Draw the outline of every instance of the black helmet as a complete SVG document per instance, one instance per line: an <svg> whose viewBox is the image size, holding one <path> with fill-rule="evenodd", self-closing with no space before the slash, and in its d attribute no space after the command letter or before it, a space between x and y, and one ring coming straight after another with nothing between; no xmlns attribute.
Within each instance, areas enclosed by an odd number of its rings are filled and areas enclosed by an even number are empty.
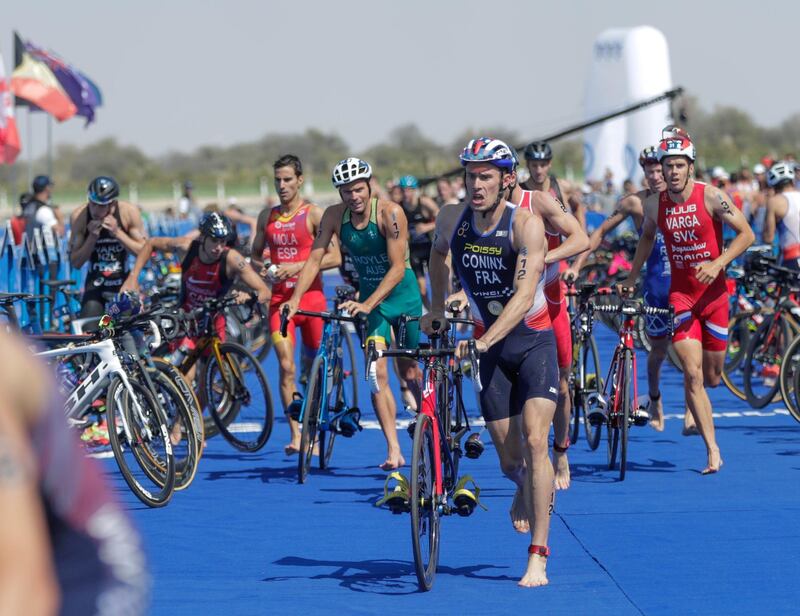
<svg viewBox="0 0 800 616"><path fill-rule="evenodd" d="M90 183L88 189L88 200L93 203L100 205L108 205L117 200L119 193L119 186L115 180L108 176L99 176Z"/></svg>
<svg viewBox="0 0 800 616"><path fill-rule="evenodd" d="M536 141L528 144L524 150L524 156L526 160L535 160L548 161L552 159L552 150L549 144L543 141Z"/></svg>
<svg viewBox="0 0 800 616"><path fill-rule="evenodd" d="M53 185L53 183L49 176L45 175L39 175L34 178L32 185L32 190L34 194L40 193L44 190L49 186Z"/></svg>
<svg viewBox="0 0 800 616"><path fill-rule="evenodd" d="M216 239L228 239L233 233L233 229L229 219L225 216L216 212L210 212L203 215L199 224L199 229L202 235Z"/></svg>

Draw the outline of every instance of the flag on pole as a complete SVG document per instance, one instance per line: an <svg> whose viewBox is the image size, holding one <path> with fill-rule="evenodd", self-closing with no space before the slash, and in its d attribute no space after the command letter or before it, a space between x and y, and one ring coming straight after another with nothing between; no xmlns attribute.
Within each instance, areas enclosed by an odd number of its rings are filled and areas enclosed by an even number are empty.
<svg viewBox="0 0 800 616"><path fill-rule="evenodd" d="M37 52L37 48L23 41L15 31L15 68L11 77L11 89L17 98L23 99L49 113L60 121L64 121L75 115L78 111L77 107L63 87L53 71Z"/></svg>
<svg viewBox="0 0 800 616"><path fill-rule="evenodd" d="M6 78L4 62L0 54L0 164L13 164L20 151L20 142L15 120L14 115L13 101L8 82Z"/></svg>

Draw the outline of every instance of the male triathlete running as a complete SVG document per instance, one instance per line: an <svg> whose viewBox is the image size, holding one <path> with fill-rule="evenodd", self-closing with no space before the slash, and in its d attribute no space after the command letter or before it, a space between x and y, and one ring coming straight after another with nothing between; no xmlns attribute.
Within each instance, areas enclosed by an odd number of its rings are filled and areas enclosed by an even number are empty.
<svg viewBox="0 0 800 616"><path fill-rule="evenodd" d="M576 256L590 246L585 231L585 211L580 200L565 192L568 187L549 173L552 162L552 151L546 142L534 142L525 147L524 154L530 177L529 181L513 189L509 200L523 208L533 212L543 219L548 245L548 250L545 259L545 290L551 322L556 339L560 380L558 401L554 422L553 457L556 489L567 489L570 484L570 473L567 452L569 446L570 402L568 383L572 360L572 345L571 330L564 287L560 277L567 267L566 259ZM570 212L564 199L565 193L575 208L574 212L583 215L583 221Z"/></svg>
<svg viewBox="0 0 800 616"><path fill-rule="evenodd" d="M630 218L640 234L644 220L643 202L649 196L666 190L662 167L658 159L658 151L656 147L650 146L643 149L639 157L639 163L643 171L648 188L632 194L627 195L620 200L615 210L590 236L590 249L578 257L569 272L576 277L586 260L587 256L597 250L605 237L626 220ZM650 401L648 410L651 416L650 425L659 432L664 430L663 408L659 383L661 369L670 341L667 336L669 325L663 318L647 316L646 321L646 330L651 342L651 349L648 355L647 369ZM669 259L661 230L656 230L654 247L647 259L642 291L646 305L667 309L669 303L670 271ZM599 420L603 418L603 412L599 412Z"/></svg>
<svg viewBox="0 0 800 616"><path fill-rule="evenodd" d="M88 202L74 211L71 217L70 260L72 267L79 268L89 261L89 271L85 281L84 294L81 301L81 317L102 316L106 304L120 291L128 273L128 254L138 254L143 248L146 238L144 227L138 208L129 203L118 200L119 186L112 177L101 176L94 179L88 186Z"/></svg>
<svg viewBox="0 0 800 616"><path fill-rule="evenodd" d="M552 148L547 142L539 141L528 144L524 151L529 178L522 188L529 190L537 190L548 192L561 203L567 205L580 223L582 229L586 229L586 209L581 198L581 192L578 186L574 186L565 180L557 177L551 172L553 155Z"/></svg>
<svg viewBox="0 0 800 616"><path fill-rule="evenodd" d="M203 215L199 225L199 236L165 237L154 237L147 240L138 255L135 264L122 289L138 291L138 277L154 251L176 251L184 254L181 269L181 309L190 311L200 306L208 299L225 297L237 277L257 293L259 302L266 303L269 298L269 291L266 285L238 251L227 245L233 234L233 228L225 216L216 212L211 212ZM219 314L214 324L216 332L220 339L225 340L225 318ZM188 337L178 341L173 341L173 350L182 347L187 350L195 348L195 341ZM194 376L195 364L187 375L190 383Z"/></svg>
<svg viewBox="0 0 800 616"><path fill-rule="evenodd" d="M410 263L416 277L425 308L429 307L426 277L426 273L432 242L432 236L439 207L433 199L419 193L419 184L417 178L412 175L407 175L400 178L398 185L402 190L403 197L402 205L408 221L409 237Z"/></svg>
<svg viewBox="0 0 800 616"><path fill-rule="evenodd" d="M696 149L687 133L680 128L669 126L664 129L658 150L667 189L647 198L644 205L645 220L630 274L622 286L633 289L644 262L651 255L657 228L662 231L670 260L671 276L669 303L675 310L675 328L672 343L683 365L686 402L707 447L707 465L701 473L706 474L718 472L723 463L715 437L711 403L703 383L713 388L719 384L726 352L729 299L726 285L725 268L753 242L754 235L743 215L718 188L693 180ZM722 227L723 221L737 233L725 252L722 246Z"/></svg>
<svg viewBox="0 0 800 616"><path fill-rule="evenodd" d="M32 358L22 342L0 330L0 354L5 362L0 379L0 554L0 614L46 614L81 615L146 614L150 581L139 536L105 480L104 471L81 451L74 433L70 433L64 420L63 407L54 394L56 387L46 369Z"/></svg>
<svg viewBox="0 0 800 616"><path fill-rule="evenodd" d="M272 294L269 311L270 329L279 364L281 398L290 428L290 442L284 448L286 455L299 452L301 435L298 423L286 412L297 388L295 357L296 328L300 330L303 342L302 361L303 374L307 372L320 345L323 327L322 319L296 315L290 320L286 338L280 335L280 306L292 295L300 272L305 265L321 222L323 209L306 201L299 195L304 179L301 161L295 155L283 155L273 164L275 188L281 203L273 208L266 208L259 214L251 261L271 285ZM300 302L299 308L310 311L325 311L326 305L321 276L317 275ZM329 246L321 262L321 269L337 268L341 260L337 245L334 241ZM268 244L271 264L266 269L261 257Z"/></svg>
<svg viewBox="0 0 800 616"><path fill-rule="evenodd" d="M796 270L800 270L800 193L795 186L795 171L796 167L794 161L778 161L771 166L767 174L767 183L775 192L767 201L763 235L763 242L769 244L773 243L776 228L778 232L783 266Z"/></svg>
<svg viewBox="0 0 800 616"><path fill-rule="evenodd" d="M290 318L296 312L304 295L318 275L324 255L335 234L352 257L359 279L359 301L345 302L340 306L352 315L363 313L368 316L367 340L374 340L378 349L387 348L398 329L401 315L421 316L422 304L418 286L408 260L408 225L402 207L392 202L373 196L371 187L372 169L365 161L351 157L340 161L333 169L332 180L342 199L341 203L328 207L324 212L317 237L291 297L284 305L289 307ZM379 466L384 470L397 469L405 464L397 437L396 424L396 403L388 385L387 358L381 358L376 365L380 392L372 396L373 405L387 442L388 453L385 461ZM419 399L419 369L414 361L399 361L403 380ZM417 347L419 330L417 322L410 322L406 334L406 347Z"/></svg>
<svg viewBox="0 0 800 616"><path fill-rule="evenodd" d="M516 160L507 144L499 140L482 137L469 142L459 158L465 171L466 198L464 203L445 206L438 216L430 265L432 309L422 320L422 327L431 332L433 319L445 325L444 300L450 273L447 258L449 254L478 325L475 332L476 346L480 354L481 410L499 457L501 470L518 486L510 514L516 529L525 532L520 523L527 520L531 535L527 569L519 584L523 586L547 585L546 562L554 473L548 454L548 435L558 396L558 377L556 344L550 321L544 287L546 240L542 219L506 201L507 191L513 182ZM537 202L550 198L538 190L531 198ZM458 355L467 356L466 342L461 341Z"/></svg>

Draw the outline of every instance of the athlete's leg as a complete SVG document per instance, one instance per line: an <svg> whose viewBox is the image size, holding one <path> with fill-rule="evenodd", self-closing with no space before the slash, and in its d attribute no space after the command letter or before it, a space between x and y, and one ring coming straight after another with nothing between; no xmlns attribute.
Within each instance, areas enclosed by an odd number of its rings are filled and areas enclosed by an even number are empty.
<svg viewBox="0 0 800 616"><path fill-rule="evenodd" d="M293 399L293 394L297 389L296 381L295 348L295 323L293 318L288 324L287 331L287 337L283 337L280 332L280 316L277 307L270 310L270 327L274 349L279 363L279 384L281 401L290 431L290 442L284 446L285 454L290 455L298 453L300 448L301 434L299 423L291 418L287 411Z"/></svg>
<svg viewBox="0 0 800 616"><path fill-rule="evenodd" d="M530 531L528 504L530 498L527 488L524 449L521 427L521 415L486 422L486 428L490 435L499 459L501 472L517 486L510 512L513 528L519 532L526 533Z"/></svg>
<svg viewBox="0 0 800 616"><path fill-rule="evenodd" d="M726 351L714 351L703 349L703 366L704 382L706 386L714 388L718 386L720 382L726 354Z"/></svg>
<svg viewBox="0 0 800 616"><path fill-rule="evenodd" d="M379 467L384 470L394 470L404 465L405 461L402 455L398 439L396 427L396 404L389 386L387 358L381 358L375 363L379 392L371 395L373 405L387 443L387 458ZM375 339L375 346L378 351L386 348L385 339Z"/></svg>
<svg viewBox="0 0 800 616"><path fill-rule="evenodd" d="M544 398L533 398L526 401L523 409L522 426L525 439L524 453L528 472L526 477L531 501L530 507L532 512L530 519L531 535L531 545L547 546L549 531L551 509L553 501L553 491L554 471L548 456L548 439L549 427L556 411L556 405L552 400ZM528 558L527 570L518 585L529 587L540 586L549 583L546 574L546 558L532 553Z"/></svg>
<svg viewBox="0 0 800 616"><path fill-rule="evenodd" d="M651 415L650 425L657 431L664 431L664 424L663 405L661 396L660 383L661 368L666 357L668 348L670 341L668 337L650 337L651 349L648 354L647 363L647 371L650 401L649 411Z"/></svg>
<svg viewBox="0 0 800 616"><path fill-rule="evenodd" d="M551 314L553 331L556 347L559 371L558 398L555 414L553 420L553 465L555 469L555 489L567 489L570 484L570 474L567 450L570 443L569 430L571 415L571 400L569 394L569 378L572 362L572 343L571 330L566 302L562 302L556 315Z"/></svg>
<svg viewBox="0 0 800 616"><path fill-rule="evenodd" d="M703 354L702 345L699 339L686 337L673 342L676 351L682 363L684 370L684 386L687 406L694 418L698 430L706 445L708 461L703 473L716 472L721 465L721 460L719 448L716 442L711 403L704 386L703 361Z"/></svg>

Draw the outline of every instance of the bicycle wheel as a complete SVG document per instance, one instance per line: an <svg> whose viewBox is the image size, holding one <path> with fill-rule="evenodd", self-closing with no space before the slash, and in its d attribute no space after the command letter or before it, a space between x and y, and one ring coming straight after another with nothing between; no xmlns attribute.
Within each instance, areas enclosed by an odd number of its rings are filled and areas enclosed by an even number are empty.
<svg viewBox="0 0 800 616"><path fill-rule="evenodd" d="M156 369L169 378L180 392L185 401L190 412L197 442L197 456L198 462L202 455L204 450L205 430L205 425L202 414L202 408L195 393L179 369L163 358L152 358L152 362Z"/></svg>
<svg viewBox="0 0 800 616"><path fill-rule="evenodd" d="M585 339L581 348L581 391L580 402L587 442L591 450L596 450L599 445L602 433L602 424L593 427L588 420L587 400L590 395L597 394L603 390L603 382L599 354L594 336L592 335Z"/></svg>
<svg viewBox="0 0 800 616"><path fill-rule="evenodd" d="M346 387L344 381L345 377L341 359L336 359L332 373L332 385L327 397L327 408L325 414L325 423L329 429L319 429L319 469L329 468L335 441L337 434L336 430L330 428L331 417L339 414L349 409L346 398Z"/></svg>
<svg viewBox="0 0 800 616"><path fill-rule="evenodd" d="M438 436L434 434L433 423L428 415L418 414L414 435L410 481L411 532L415 570L420 587L425 591L430 590L433 584L439 557L440 518L435 500L435 484L434 454Z"/></svg>
<svg viewBox="0 0 800 616"><path fill-rule="evenodd" d="M767 319L759 326L754 335L750 338L743 363L743 382L746 399L752 408L760 409L769 404L780 390L780 384L779 373L781 360L791 341L791 335L788 325L784 319Z"/></svg>
<svg viewBox="0 0 800 616"><path fill-rule="evenodd" d="M181 490L187 488L194 478L199 457L197 451L203 447L198 442L195 419L186 399L173 380L168 375L157 368L149 369L151 380L156 391L156 397L166 417L168 431L175 461L175 490Z"/></svg>
<svg viewBox="0 0 800 616"><path fill-rule="evenodd" d="M781 396L787 408L792 415L797 420L800 416L800 410L798 409L797 392L798 373L800 366L800 336L797 336L789 345L781 361L780 380Z"/></svg>
<svg viewBox="0 0 800 616"><path fill-rule="evenodd" d="M358 368L359 362L363 362L363 354L357 355L353 341L352 336L347 329L343 327L342 332L342 336L345 342L344 351L342 358L342 367L344 379L349 383L349 398L347 401L351 407L358 407Z"/></svg>
<svg viewBox="0 0 800 616"><path fill-rule="evenodd" d="M753 318L755 313L751 311L737 314L728 322L728 337L725 360L721 377L723 382L734 395L743 401L747 398L743 388L742 375L742 366L749 341L757 326Z"/></svg>
<svg viewBox="0 0 800 616"><path fill-rule="evenodd" d="M621 424L619 429L620 433L619 438L619 446L620 464L619 473L620 481L625 480L627 458L628 438L631 416L632 406L635 402L631 391L634 385L632 381L632 371L633 357L631 352L626 351L623 358L624 364L624 380L621 384L621 389L617 390L621 396L621 413L619 417Z"/></svg>
<svg viewBox="0 0 800 616"><path fill-rule="evenodd" d="M611 395L607 398L609 406L606 424L607 428L607 457L609 470L615 469L619 442L619 416L620 402L617 398L621 396L620 387L623 371L623 356L615 353L615 369L610 378L612 383L611 388Z"/></svg>
<svg viewBox="0 0 800 616"><path fill-rule="evenodd" d="M175 462L163 412L150 392L141 384L129 380L130 390L126 387L120 377L116 376L109 387L107 398L107 423L109 430L109 439L115 459L126 482L138 499L150 507L161 507L169 502L175 487Z"/></svg>
<svg viewBox="0 0 800 616"><path fill-rule="evenodd" d="M271 433L274 419L271 393L267 379L259 362L248 350L236 343L222 343L219 348L222 366L214 355L209 359L206 374L206 389L212 400L209 410L213 420L223 437L236 448L243 451L254 452L262 448L269 438Z"/></svg>
<svg viewBox="0 0 800 616"><path fill-rule="evenodd" d="M796 421L800 422L800 398L800 369L796 369L794 372L793 397L793 404L791 405L787 404L787 408Z"/></svg>
<svg viewBox="0 0 800 616"><path fill-rule="evenodd" d="M309 380L302 408L301 441L298 457L298 483L305 483L307 477L311 467L315 446L318 442L318 424L326 379L325 367L322 356L318 355L313 362L309 374Z"/></svg>

